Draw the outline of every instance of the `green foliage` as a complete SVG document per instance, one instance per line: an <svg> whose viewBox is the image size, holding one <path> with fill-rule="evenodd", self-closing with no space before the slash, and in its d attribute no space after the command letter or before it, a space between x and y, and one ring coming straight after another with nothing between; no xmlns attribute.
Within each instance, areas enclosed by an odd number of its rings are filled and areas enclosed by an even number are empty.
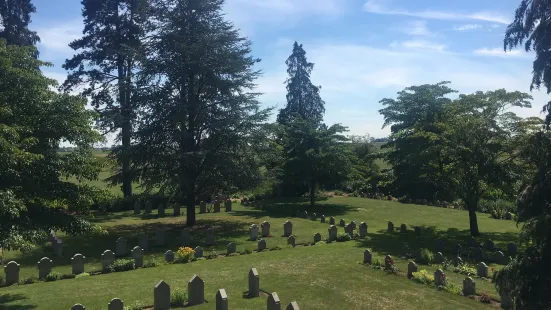
<svg viewBox="0 0 551 310"><path fill-rule="evenodd" d="M5 284L5 280L3 275L0 275L0 286L3 286Z"/></svg>
<svg viewBox="0 0 551 310"><path fill-rule="evenodd" d="M43 280L46 282L52 282L61 279L61 274L60 274L56 272L50 272L49 274L45 276Z"/></svg>
<svg viewBox="0 0 551 310"><path fill-rule="evenodd" d="M421 264L430 264L434 259L434 255L429 249L423 248L419 250L419 253L416 259L417 262Z"/></svg>
<svg viewBox="0 0 551 310"><path fill-rule="evenodd" d="M504 218L506 212L511 212L511 213L515 212L516 207L514 203L510 201L501 199L494 200L490 200L482 199L479 204L479 211L485 213L490 213L493 218L500 219Z"/></svg>
<svg viewBox="0 0 551 310"><path fill-rule="evenodd" d="M19 0L15 1L0 1L0 39L4 39L8 45L27 46L34 46L40 39L36 32L28 29L29 24L31 21L31 13L35 13L36 9L30 0ZM38 52L35 50L32 56L38 56Z"/></svg>
<svg viewBox="0 0 551 310"><path fill-rule="evenodd" d="M29 276L24 278L19 282L22 284L31 284L39 282L39 281L38 277L33 275L34 276Z"/></svg>
<svg viewBox="0 0 551 310"><path fill-rule="evenodd" d="M156 256L155 255L151 255L146 259L144 261L143 268L149 268L158 266L163 264L163 261Z"/></svg>
<svg viewBox="0 0 551 310"><path fill-rule="evenodd" d="M441 286L441 288L445 291L458 295L462 292L462 287L459 285L449 281L447 281L445 285Z"/></svg>
<svg viewBox="0 0 551 310"><path fill-rule="evenodd" d="M454 268L453 272L457 273L462 274L468 277L473 277L477 276L477 271L476 266L465 263L463 263Z"/></svg>
<svg viewBox="0 0 551 310"><path fill-rule="evenodd" d="M248 248L245 248L244 253L245 254L251 254L253 252L252 249Z"/></svg>
<svg viewBox="0 0 551 310"><path fill-rule="evenodd" d="M170 305L173 307L183 307L188 298L186 291L178 289L177 289L172 292L171 293Z"/></svg>
<svg viewBox="0 0 551 310"><path fill-rule="evenodd" d="M66 279L72 279L76 278L76 275L72 274L61 274L59 277L59 279L63 280Z"/></svg>
<svg viewBox="0 0 551 310"><path fill-rule="evenodd" d="M135 269L135 264L133 259L117 259L107 268L112 272L118 272L131 270Z"/></svg>
<svg viewBox="0 0 551 310"><path fill-rule="evenodd" d="M51 89L57 85L55 81L44 76L38 68L50 65L33 58L33 49L8 45L0 38L0 120L0 151L4 160L0 161L0 249L28 249L41 242L51 230L61 231L70 235L95 233L96 229L93 225L69 213L87 211L98 195L99 191L87 185L70 183L66 178L74 177L78 180L91 180L96 178L101 168L92 152L93 143L100 141L101 137L91 126L96 114L92 111L86 110L86 101L79 97L57 93ZM66 141L78 147L73 153L63 155L57 152L61 141Z"/></svg>
<svg viewBox="0 0 551 310"><path fill-rule="evenodd" d="M491 303L492 300L490 296L485 292L481 292L479 293L480 297L480 302L485 303L489 303L487 304Z"/></svg>
<svg viewBox="0 0 551 310"><path fill-rule="evenodd" d="M79 274L75 276L76 279L90 276L90 274L85 272L80 274Z"/></svg>
<svg viewBox="0 0 551 310"><path fill-rule="evenodd" d="M417 282L428 285L434 283L434 276L430 274L424 269L423 269L418 272L413 272L412 275L412 279Z"/></svg>
<svg viewBox="0 0 551 310"><path fill-rule="evenodd" d="M343 242L350 241L351 239L350 235L345 233L342 233L338 235L336 239L337 242Z"/></svg>
<svg viewBox="0 0 551 310"><path fill-rule="evenodd" d="M143 301L136 301L130 306L125 306L125 310L140 310L144 309L146 305L145 304Z"/></svg>

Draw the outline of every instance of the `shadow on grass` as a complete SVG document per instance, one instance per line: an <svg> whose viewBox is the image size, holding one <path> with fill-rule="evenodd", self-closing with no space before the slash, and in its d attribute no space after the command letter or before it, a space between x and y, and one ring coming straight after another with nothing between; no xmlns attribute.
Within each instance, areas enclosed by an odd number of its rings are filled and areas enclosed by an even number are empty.
<svg viewBox="0 0 551 310"><path fill-rule="evenodd" d="M316 213L318 217L321 215L325 215L326 217L343 215L355 209L354 207L342 204L331 204L318 201L314 206L310 206L308 199L298 198L290 198L286 199L257 201L252 206L244 208L250 208L250 210L236 210L232 212L232 215L253 217L257 219L264 217L280 218L285 217L296 217L302 212L306 211L309 213Z"/></svg>
<svg viewBox="0 0 551 310"><path fill-rule="evenodd" d="M3 294L1 295L0 296L0 309L11 310L16 310L33 309L37 307L36 305L9 305L8 303L27 299L28 298L21 294Z"/></svg>
<svg viewBox="0 0 551 310"><path fill-rule="evenodd" d="M441 251L443 255L449 258L456 258L456 245L460 244L462 248L461 258L465 261L474 262L474 253L475 247L470 247L470 232L468 229L464 230L459 230L455 228L451 228L445 231L437 230L435 226L420 226L422 231L421 235L417 235L412 229L404 233L399 232L399 227L394 231L381 230L376 233L368 233L368 238L356 241L358 247L369 248L376 252L402 257L407 254L416 253L416 251L422 248L426 248L434 253ZM518 239L518 234L510 232L511 233L484 233L482 236L475 238L480 247L482 247L487 256L500 251L507 255L507 244L511 242L515 243ZM483 243L488 239L494 240L495 246L495 251L489 251L483 248ZM437 240L443 240L443 246L439 251L437 246Z"/></svg>

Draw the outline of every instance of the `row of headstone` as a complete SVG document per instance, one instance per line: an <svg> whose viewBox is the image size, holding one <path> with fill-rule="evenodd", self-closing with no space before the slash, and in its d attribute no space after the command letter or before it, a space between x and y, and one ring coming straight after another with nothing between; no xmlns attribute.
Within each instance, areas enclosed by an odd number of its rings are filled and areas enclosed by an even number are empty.
<svg viewBox="0 0 551 310"><path fill-rule="evenodd" d="M221 203L218 199L213 202L213 213L219 213L221 208ZM231 212L232 210L232 200L228 199L224 201L225 212ZM203 214L207 212L207 202L201 200L200 205L200 209L199 214Z"/></svg>
<svg viewBox="0 0 551 310"><path fill-rule="evenodd" d="M513 257L517 255L517 248L516 244L510 243L507 248L507 256L501 251L496 251L493 255L495 261L500 264L508 264L508 255ZM480 262L487 258L482 247L476 246L474 249L474 260ZM444 244L443 240L439 239L436 242L436 247L437 253L441 254L444 248ZM490 251L495 251L494 244L492 240L487 240L485 248ZM457 243L455 246L454 254L461 255L463 251L461 244Z"/></svg>
<svg viewBox="0 0 551 310"><path fill-rule="evenodd" d="M136 200L134 204L134 215L140 215L141 213L142 205L140 201ZM176 203L172 205L173 213L174 216L180 216L181 214L181 207L179 203ZM151 214L152 210L152 203L151 201L147 201L144 206L145 208L145 214ZM165 206L161 203L158 207L158 215L162 217L166 216Z"/></svg>

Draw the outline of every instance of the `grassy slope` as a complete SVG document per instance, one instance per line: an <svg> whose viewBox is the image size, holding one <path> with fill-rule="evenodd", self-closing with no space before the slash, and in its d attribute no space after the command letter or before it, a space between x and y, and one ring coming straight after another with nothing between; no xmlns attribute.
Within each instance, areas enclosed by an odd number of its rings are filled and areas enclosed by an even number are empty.
<svg viewBox="0 0 551 310"><path fill-rule="evenodd" d="M261 274L270 273L270 280L263 277L262 283L274 283L263 287L269 291L277 291L286 303L290 297L305 302L305 308L324 309L351 302L344 299L343 295L360 302L379 304L385 308L401 309L409 307L423 307L425 300L435 299L431 294L442 294L409 282L402 278L396 279L359 265L363 250L368 247L374 250L381 257L387 254L397 256L402 253L403 243L407 242L412 248L425 247L434 249L435 240L440 238L446 241L449 257L455 243L459 241L464 244L468 236L468 216L466 212L432 207L402 204L394 202L355 198L336 197L320 202L310 213L315 212L347 221L355 220L357 224L365 220L369 226L369 236L367 240L300 248L199 262L191 265L166 266L117 274L95 276L88 279L64 280L53 283L43 283L0 289L0 293L22 294L26 299L13 302L19 304L35 303L47 308L47 300L54 302L62 297L64 290L78 284L83 290L82 299L92 306L113 297L112 292L120 292L117 296L131 301L152 298L151 287L161 278L182 288L191 275L190 267L206 279L211 301L218 286L226 288L237 308L246 309L255 302L242 300L240 293L246 286L245 278L248 267L256 266ZM204 228L210 225L215 226L217 237L216 251L225 253L225 245L231 241L236 242L239 251L256 248L256 242L247 241L248 224L269 220L272 225L272 238L267 238L268 247L285 244L282 226L287 219L293 222L297 243L313 241L313 233L327 234L328 224L290 217L298 209L308 209L305 202L294 200L278 200L261 203L266 208L262 210L234 205L234 212L198 215L199 225L192 233L195 245L204 245ZM169 217L158 219L154 215L148 218L132 216L126 213L98 216L95 220L109 231L111 235L93 238L71 237L64 238L65 246L65 258L55 258L49 249L24 254L6 252L6 259L16 259L22 266L21 277L37 274L36 262L43 256L54 258L55 272L70 273L69 257L76 253L83 253L87 258L87 271L99 267L99 255L106 249L114 250L116 237L125 236L129 239L129 247L137 244L136 236L147 227L150 232L157 226L171 231L169 237L169 246L151 249L150 253L161 254L168 249L176 249L179 242L178 230L184 226L184 217ZM505 248L506 243L517 240L518 229L512 221L494 220L483 214L479 214L479 222L484 238L492 238L498 247ZM389 219L398 227L402 223L412 226L419 225L425 228L422 237L415 236L413 232L406 234L385 232ZM496 294L492 284L480 280L476 282L478 290ZM448 272L448 279L460 285L463 276ZM316 284L336 286L333 294L319 288ZM402 270L406 270L407 261L398 259L396 263ZM320 269L302 271L305 262ZM422 266L433 273L438 266ZM456 300L450 293L441 300ZM475 306L465 299L457 299L464 301L466 307ZM430 308L438 308L437 302L430 301ZM100 290L101 284L115 289ZM394 299L393 287L401 297ZM316 299L321 300L320 306L306 306L315 304ZM236 277L235 281L221 281L229 277ZM362 304L357 304L345 308L356 308ZM123 283L133 283L127 289ZM133 286L140 288L132 294ZM364 273L369 274L369 279L365 279ZM171 274L175 269L183 271ZM73 299L66 304L74 303ZM295 284L288 287L289 282Z"/></svg>

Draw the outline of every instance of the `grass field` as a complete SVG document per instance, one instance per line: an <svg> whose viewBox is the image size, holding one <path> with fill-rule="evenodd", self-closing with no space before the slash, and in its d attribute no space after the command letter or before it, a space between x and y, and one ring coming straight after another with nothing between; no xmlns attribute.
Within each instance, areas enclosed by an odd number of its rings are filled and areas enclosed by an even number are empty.
<svg viewBox="0 0 551 310"><path fill-rule="evenodd" d="M196 273L205 280L207 300L212 304L217 288L226 288L232 309L259 309L265 305L266 297L251 299L243 298L242 294L247 288L247 273L249 268L256 267L261 277L261 289L267 292L276 291L285 305L292 300L297 300L302 309L364 309L368 308L401 309L431 308L480 309L488 306L473 300L416 283L402 276L390 275L361 264L364 249L369 248L379 257L389 254L395 257L397 267L405 272L408 260L400 258L405 242L413 249L424 247L434 250L436 239L443 239L446 243L445 255L452 258L452 250L458 241L464 245L465 258L470 254L466 244L468 236L468 213L462 211L424 206L402 204L397 202L348 197L335 197L318 203L316 207L310 209L305 201L294 199L259 202L255 208L234 204L233 212L211 213L198 215L198 225L191 230L193 245L203 245L206 227L213 226L216 233L216 245L205 249L205 255L215 252L224 254L227 243L236 242L238 251L256 249L256 242L248 241L248 226L253 223L259 224L265 220L271 223L271 238L266 238L268 247L283 246L282 250L199 261L188 264L173 264L138 270L51 282L0 288L0 309L67 309L78 301L90 309L103 309L111 298L120 297L128 304L139 300L150 306L153 300L153 287L161 278L175 288L186 289L188 280ZM153 244L153 232L157 227L169 231L168 245L161 248L152 247L147 254L160 256L168 249L176 250L179 244L179 230L185 227L185 216L157 218L155 213L149 216L135 216L128 212L99 215L91 219L106 229L110 234L93 238L79 237L62 237L65 245L63 258L56 258L48 247L29 253L5 252L5 260L15 260L21 264L21 278L38 274L36 264L41 257L48 256L54 260L54 271L64 274L70 273L70 257L76 253L82 253L87 257L86 272L100 268L99 257L105 249L115 250L115 240L121 236L127 237L130 248L137 244L137 235L147 232ZM298 210L306 210L311 213L345 219L347 223L353 220L358 224L363 221L368 223L368 239L293 248L284 247L287 241L283 236L283 222L291 219L297 243L311 242L316 231L327 236L327 224L291 216ZM506 248L507 243L516 241L519 231L514 222L492 219L486 214L479 214L479 224L482 235L479 242L491 237L499 248ZM483 291L497 299L493 284L479 278L476 285L478 294ZM386 232L387 223L391 219L397 228L404 222L409 228L408 234ZM460 286L464 276L447 270L447 279ZM419 266L432 274L441 265ZM413 231L412 226L423 226L423 234L417 237ZM195 307L201 309L213 309L213 304Z"/></svg>

